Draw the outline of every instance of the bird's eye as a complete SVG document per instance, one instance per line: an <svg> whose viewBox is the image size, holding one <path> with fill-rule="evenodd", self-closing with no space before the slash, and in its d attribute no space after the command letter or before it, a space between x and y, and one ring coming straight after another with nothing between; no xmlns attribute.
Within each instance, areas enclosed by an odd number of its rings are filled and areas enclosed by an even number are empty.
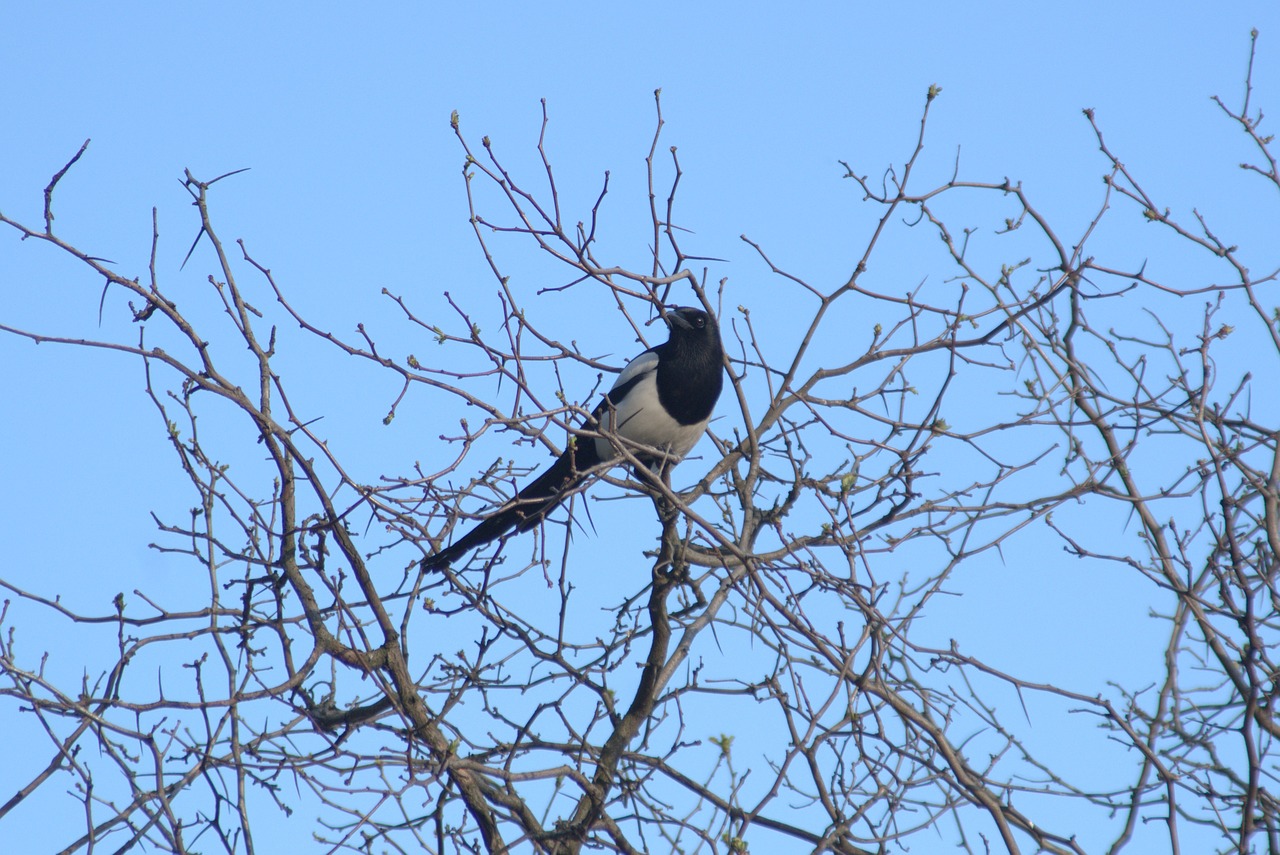
<svg viewBox="0 0 1280 855"><path fill-rule="evenodd" d="M705 326L706 320L703 315L696 316L694 321L695 325L699 328L703 328Z"/></svg>

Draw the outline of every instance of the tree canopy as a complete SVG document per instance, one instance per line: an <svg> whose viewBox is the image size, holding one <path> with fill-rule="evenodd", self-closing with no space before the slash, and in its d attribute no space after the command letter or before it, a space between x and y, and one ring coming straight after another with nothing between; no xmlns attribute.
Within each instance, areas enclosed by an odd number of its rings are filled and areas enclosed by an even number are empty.
<svg viewBox="0 0 1280 855"><path fill-rule="evenodd" d="M252 852L259 817L282 812L324 851L887 852L943 843L970 851L1122 852L1126 846L1245 852L1280 848L1274 745L1280 531L1280 336L1274 246L1237 246L1208 214L1168 207L1087 110L1103 180L1080 191L1093 212L1084 222L1059 224L1015 178L972 176L940 146L925 148L940 89L924 92L917 139L892 166L842 165L862 217L843 246L774 247L766 237L742 237L750 283L704 254L680 206L683 166L658 110L645 167L644 234L617 235L609 173L589 199L561 191L566 164L544 142L514 153L453 117L470 224L492 279L447 289L450 314L429 316L420 295L382 289L396 315L335 325L315 319L262 251L224 240L217 207L241 176L184 174L193 207L187 263L209 271L202 292L175 291L155 264L143 272L122 269L58 230L55 209L88 144L46 182L40 220L0 217L14 253L45 248L78 264L40 298L104 306L103 336L88 338L0 323L0 333L41 344L23 371L39 372L46 344L82 349L88 373L141 369L146 393L113 405L154 411L157 439L191 497L185 506L149 507L177 581L153 591L122 578L111 608L64 601L70 572L33 587L0 575L0 706L13 738L40 745L45 762L13 768L0 818L51 790L76 796L53 814L67 849ZM506 538L451 568L424 570L426 559L565 447L630 354L660 339L657 306L699 305L719 316L730 365L717 419L693 456L661 480L619 466L534 533ZM981 629L1053 614L1056 576L1038 571L1065 554L1099 587L1095 611L1065 615L1058 650L991 649ZM1137 683L1064 668L1084 645L1136 643L1114 606L1131 596L1160 634L1160 656ZM1273 148L1248 84L1242 100L1218 105L1254 148L1243 170L1269 190L1280 188ZM422 450L389 473L347 461L411 411ZM781 259L801 251L839 254L849 271L841 281L811 281ZM124 483L90 502L147 502ZM358 387L378 389L376 413ZM85 421L115 417L94 406ZM903 281L922 262L929 276Z"/></svg>

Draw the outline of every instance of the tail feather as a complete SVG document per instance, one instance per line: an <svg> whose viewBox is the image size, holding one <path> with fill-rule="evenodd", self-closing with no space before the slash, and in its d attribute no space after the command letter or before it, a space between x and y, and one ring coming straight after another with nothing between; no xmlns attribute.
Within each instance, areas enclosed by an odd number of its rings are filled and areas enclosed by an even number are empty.
<svg viewBox="0 0 1280 855"><path fill-rule="evenodd" d="M432 570L452 563L471 550L497 539L512 529L524 532L538 525L583 479L588 471L600 462L594 442L588 439L572 443L550 467L524 488L512 499L448 547L423 560L423 569Z"/></svg>

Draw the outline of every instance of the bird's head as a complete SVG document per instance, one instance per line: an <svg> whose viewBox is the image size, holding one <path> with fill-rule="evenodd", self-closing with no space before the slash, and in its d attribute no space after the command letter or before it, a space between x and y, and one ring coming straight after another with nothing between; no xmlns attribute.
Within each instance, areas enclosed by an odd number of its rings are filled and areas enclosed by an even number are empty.
<svg viewBox="0 0 1280 855"><path fill-rule="evenodd" d="M702 309L693 307L678 307L666 313L665 319L673 337L683 335L716 334L716 324L714 318Z"/></svg>

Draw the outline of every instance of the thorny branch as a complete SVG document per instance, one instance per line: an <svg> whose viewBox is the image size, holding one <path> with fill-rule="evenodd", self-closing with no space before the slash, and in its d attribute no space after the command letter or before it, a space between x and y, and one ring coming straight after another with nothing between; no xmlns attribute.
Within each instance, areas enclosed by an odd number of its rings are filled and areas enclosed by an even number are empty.
<svg viewBox="0 0 1280 855"><path fill-rule="evenodd" d="M941 90L931 86L909 155L873 180L846 164L845 175L880 214L853 252L845 280L819 283L773 263L765 241L742 239L789 304L785 325L748 281L710 280L716 261L686 253L679 209L680 159L661 155L661 99L643 163L649 215L644 264L622 263L604 245L619 177L606 173L579 220L563 197L545 103L532 180L512 169L489 137L474 146L454 114L468 214L498 301L445 293L446 314L428 321L421 296L388 293L411 334L442 356L396 358L396 330L331 331L318 324L245 244L228 253L211 214L210 182L185 175L209 274L202 303L171 300L153 240L148 280L130 277L54 231L53 196L84 147L47 184L41 228L0 215L0 225L75 259L112 294L126 294L137 336L90 339L0 324L0 332L33 342L112 351L138 359L163 435L195 498L189 513L157 508L158 550L204 580L177 608L137 588L96 614L5 578L0 698L47 746L0 808L0 819L51 786L77 793L83 813L64 851L106 846L186 853L203 833L228 852L255 851L253 826L265 806L303 813L326 851L758 851L881 852L940 836L967 851L1117 852L1158 832L1171 852L1209 838L1220 852L1280 847L1274 756L1280 532L1280 426L1269 400L1280 362L1280 325L1267 295L1277 268L1258 274L1203 215L1176 216L1111 149L1090 110L1106 176L1091 220L1076 234L1060 234L1019 182L964 180L959 158L945 183L920 185L929 118ZM673 301L722 311L731 386L709 440L674 475L620 466L532 538L511 538L440 574L422 574L420 561L574 436L622 357L603 344L629 328L638 342ZM937 645L930 613L1029 544L1042 556L1057 551L1139 582L1168 630L1161 677L1150 685L1065 685L973 653L964 637ZM407 400L441 411L421 458L395 475L362 471L332 439L311 396L281 369L280 352L305 347L391 379L395 396L377 417L389 425ZM109 653L74 687L18 643L36 631L8 611L17 600ZM1104 259L1130 227L1159 227L1219 272L1194 282ZM1031 726L1031 711L1100 725L1107 774L1078 776ZM891 269L889 234L941 246L946 277L927 275L908 291L868 271ZM1243 170L1280 189L1254 91L1252 50L1242 107L1217 106L1247 134L1260 159ZM533 289L505 274L510 246L529 246L563 270L563 281ZM569 291L609 335L577 337L552 306ZM610 545L609 565L572 532L591 522ZM653 504L626 503L627 531L618 532L615 498L639 493ZM1204 308L1193 331L1172 321L1188 300ZM1100 520L1133 519L1125 535L1104 535ZM1088 840L1067 816L1090 816Z"/></svg>

